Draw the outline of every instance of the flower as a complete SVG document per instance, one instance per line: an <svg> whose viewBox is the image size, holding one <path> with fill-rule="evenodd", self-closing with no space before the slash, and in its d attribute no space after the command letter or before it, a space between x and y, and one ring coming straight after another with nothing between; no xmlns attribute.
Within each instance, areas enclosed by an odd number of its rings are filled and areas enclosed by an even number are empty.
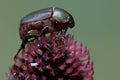
<svg viewBox="0 0 120 80"><path fill-rule="evenodd" d="M24 50L23 48L20 54L21 54L21 56L19 55L14 58L14 63L10 69L10 71L8 75L7 76L8 80L93 80L93 72L94 74L93 66L93 62L90 61L90 57L89 50L85 47L83 47L83 44L77 45L72 35L68 34L68 35L62 33L60 34L52 33L49 35L40 37L40 38L28 43L25 48Z"/></svg>

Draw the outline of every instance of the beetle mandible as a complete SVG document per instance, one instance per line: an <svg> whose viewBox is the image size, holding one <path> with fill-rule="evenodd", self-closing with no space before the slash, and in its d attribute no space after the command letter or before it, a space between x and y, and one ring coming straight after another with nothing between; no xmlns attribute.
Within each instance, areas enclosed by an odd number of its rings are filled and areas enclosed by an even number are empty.
<svg viewBox="0 0 120 80"><path fill-rule="evenodd" d="M25 46L29 39L32 38L38 37L44 35L48 33L64 31L65 33L66 31L68 28L68 27L70 28L74 27L75 23L72 15L65 10L60 8L52 7L51 8L47 8L36 11L31 13L27 15L21 19L19 31L20 37L22 41L21 47L19 49L16 55L18 55L18 54L21 50L21 49L25 48Z"/></svg>

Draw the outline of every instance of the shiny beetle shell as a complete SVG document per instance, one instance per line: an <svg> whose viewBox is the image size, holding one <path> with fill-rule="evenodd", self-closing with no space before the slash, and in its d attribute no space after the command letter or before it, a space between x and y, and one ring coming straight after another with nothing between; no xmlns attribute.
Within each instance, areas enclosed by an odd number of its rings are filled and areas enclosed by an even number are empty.
<svg viewBox="0 0 120 80"><path fill-rule="evenodd" d="M28 41L28 39L34 37L32 38L37 37L47 34L46 33L58 32L62 31L66 32L66 31L69 26L70 28L74 27L75 23L74 24L74 20L72 16L72 15L63 9L54 7L50 8L47 8L36 11L31 13L27 15L21 19L19 31L20 35L20 37L22 40L21 48L19 49L17 55L21 49L25 47L25 45Z"/></svg>
<svg viewBox="0 0 120 80"><path fill-rule="evenodd" d="M75 23L74 24L74 20L72 16L72 15L63 9L59 8L44 8L46 9L42 9L34 12L27 15L21 20L19 32L20 32L20 36L22 40L25 40L27 36L28 37L32 37L41 35L42 33L46 34L47 33L56 32L54 31L58 32L56 31L66 30L69 26L70 28L74 27Z"/></svg>

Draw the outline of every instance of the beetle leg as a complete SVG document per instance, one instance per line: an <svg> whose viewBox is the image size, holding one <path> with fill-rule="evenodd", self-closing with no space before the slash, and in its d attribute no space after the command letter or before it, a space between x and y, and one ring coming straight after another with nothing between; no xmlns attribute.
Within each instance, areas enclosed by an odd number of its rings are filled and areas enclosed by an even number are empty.
<svg viewBox="0 0 120 80"><path fill-rule="evenodd" d="M20 47L15 56L17 56L22 49L22 47Z"/></svg>
<svg viewBox="0 0 120 80"><path fill-rule="evenodd" d="M22 41L21 45L18 51L17 52L16 57L18 55L21 50L25 48L25 46L27 43L28 42L34 41L34 40L38 39L38 37L43 35L46 29L47 31L48 27L49 26L45 26L41 31L40 35L36 36L34 36L34 39L32 39L28 41L28 40L30 36L26 36L25 39L25 41Z"/></svg>
<svg viewBox="0 0 120 80"><path fill-rule="evenodd" d="M64 28L64 33L66 33L68 28L66 28L65 30Z"/></svg>
<svg viewBox="0 0 120 80"><path fill-rule="evenodd" d="M44 35L45 30L49 29L48 28L48 26L45 26L41 31L39 34L39 35L32 36L32 37L31 39L29 35L26 36L26 38L27 42L31 42L38 39L40 36ZM28 41L28 39L29 39L29 40Z"/></svg>
<svg viewBox="0 0 120 80"><path fill-rule="evenodd" d="M21 45L15 56L17 56L21 50L25 48L25 44L27 43L27 38L26 41L22 41Z"/></svg>
<svg viewBox="0 0 120 80"><path fill-rule="evenodd" d="M44 35L45 32L48 28L48 26L47 26L43 27L43 28L40 33L39 36L39 37L43 35Z"/></svg>

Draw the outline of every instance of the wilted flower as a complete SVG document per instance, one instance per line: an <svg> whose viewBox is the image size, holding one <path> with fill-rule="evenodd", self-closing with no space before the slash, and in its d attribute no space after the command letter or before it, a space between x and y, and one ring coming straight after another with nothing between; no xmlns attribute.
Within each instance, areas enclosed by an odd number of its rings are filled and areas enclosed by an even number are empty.
<svg viewBox="0 0 120 80"><path fill-rule="evenodd" d="M76 43L72 35L68 35L62 34L56 35L56 33L51 33L51 35L49 36L43 36L37 40L34 40L34 41L27 44L26 48L21 51L21 56L16 56L14 59L14 63L10 69L10 73L8 75L8 80L93 80L93 64L94 63L90 62L90 55L88 49L84 47L83 46L82 44L78 45Z"/></svg>

